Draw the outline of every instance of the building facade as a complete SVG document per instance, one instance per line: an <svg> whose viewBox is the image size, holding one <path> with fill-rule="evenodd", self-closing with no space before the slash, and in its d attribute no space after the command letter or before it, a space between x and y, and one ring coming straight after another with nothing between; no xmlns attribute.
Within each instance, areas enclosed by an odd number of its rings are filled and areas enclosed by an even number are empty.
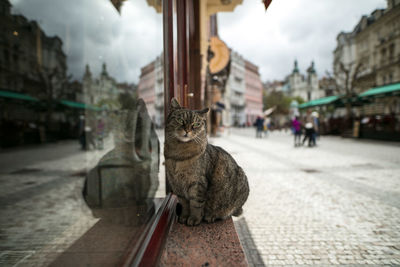
<svg viewBox="0 0 400 267"><path fill-rule="evenodd" d="M256 117L262 114L263 105L262 100L262 92L263 88L257 66L246 60L235 51L231 51L231 55L230 74L226 84L225 90L222 99L224 103L225 107L222 112L222 124L225 126L241 126L251 124ZM146 104L149 113L153 121L157 127L162 127L164 123L164 98L163 57L162 55L141 69L141 73L137 91L138 97L143 99Z"/></svg>
<svg viewBox="0 0 400 267"><path fill-rule="evenodd" d="M337 38L337 47L334 52L334 61L333 66L335 77L339 86L345 89L346 72L349 72L348 83L348 88L355 93L359 93L374 87L399 82L400 80L400 0L387 0L387 9L377 9L368 16L363 16L352 32L348 33L340 33Z"/></svg>
<svg viewBox="0 0 400 267"><path fill-rule="evenodd" d="M309 101L323 97L319 89L318 82L318 78L313 61L310 66L307 70L307 76L301 74L298 65L297 60L294 61L294 67L292 72L286 79L286 85L284 86L284 90L289 96L296 97L301 97L304 101Z"/></svg>
<svg viewBox="0 0 400 267"><path fill-rule="evenodd" d="M118 98L119 94L124 92L125 90L119 86L115 79L109 75L107 71L107 67L105 63L103 63L101 72L98 78L94 78L90 70L89 65L86 65L85 73L84 73L82 81L83 97L84 103L94 105L106 107L110 109L116 108L118 104Z"/></svg>
<svg viewBox="0 0 400 267"><path fill-rule="evenodd" d="M352 77L353 78L356 67L356 55L354 35L352 32L350 33L341 32L337 37L337 46L334 52L334 59L333 70L336 81L339 88L346 88L346 86L350 86Z"/></svg>
<svg viewBox="0 0 400 267"><path fill-rule="evenodd" d="M245 105L246 125L252 125L258 116L262 115L263 109L263 97L262 95L263 87L258 70L258 66L255 65L249 61L245 59Z"/></svg>
<svg viewBox="0 0 400 267"><path fill-rule="evenodd" d="M246 116L245 109L246 105L245 98L246 87L245 76L245 62L244 58L235 51L231 51L230 75L227 81L224 95L224 99L225 109L223 112L223 121L224 125L233 126L240 126L246 124Z"/></svg>
<svg viewBox="0 0 400 267"><path fill-rule="evenodd" d="M8 0L0 1L0 24L3 28L0 32L0 90L12 91L25 94L42 99L61 98L65 92L67 72L66 57L62 49L63 44L60 38L56 36L50 37L42 30L36 21L29 21L24 15L11 15L11 5Z"/></svg>
<svg viewBox="0 0 400 267"><path fill-rule="evenodd" d="M155 107L156 101L156 74L155 69L156 61L152 61L152 62L141 68L141 73L139 82L138 87L138 97L143 99L145 103L150 116L155 124L156 118L156 105Z"/></svg>

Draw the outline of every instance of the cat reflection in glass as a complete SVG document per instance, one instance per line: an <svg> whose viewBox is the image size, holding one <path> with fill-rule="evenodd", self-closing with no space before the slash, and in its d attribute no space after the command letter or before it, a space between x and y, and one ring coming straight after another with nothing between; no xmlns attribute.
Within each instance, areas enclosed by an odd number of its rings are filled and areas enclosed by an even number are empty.
<svg viewBox="0 0 400 267"><path fill-rule="evenodd" d="M246 175L240 166L238 166L232 156L220 147L209 144L207 138L206 122L209 109L207 108L199 111L186 109L180 106L176 99L172 99L166 123L164 152L167 178L174 194L177 195L182 211L178 219L180 223L190 226L198 225L203 221L210 223L220 219L225 219L231 216L239 216L243 212L242 207L249 196L249 187Z"/></svg>

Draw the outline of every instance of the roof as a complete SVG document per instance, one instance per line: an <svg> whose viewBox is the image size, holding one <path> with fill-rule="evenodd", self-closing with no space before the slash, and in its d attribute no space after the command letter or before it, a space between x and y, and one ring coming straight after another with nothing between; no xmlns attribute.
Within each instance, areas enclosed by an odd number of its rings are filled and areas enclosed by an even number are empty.
<svg viewBox="0 0 400 267"><path fill-rule="evenodd" d="M38 99L28 95L14 92L6 91L4 91L0 90L0 97L10 98L23 100L36 102L40 101Z"/></svg>
<svg viewBox="0 0 400 267"><path fill-rule="evenodd" d="M327 96L329 97L325 97L317 99L304 103L300 105L299 106L300 109L317 106L326 105L332 103L340 98L338 97L340 96Z"/></svg>
<svg viewBox="0 0 400 267"><path fill-rule="evenodd" d="M396 84L387 85L373 88L368 90L364 92L359 95L361 97L367 97L381 95L387 95L400 94L400 83L394 83Z"/></svg>

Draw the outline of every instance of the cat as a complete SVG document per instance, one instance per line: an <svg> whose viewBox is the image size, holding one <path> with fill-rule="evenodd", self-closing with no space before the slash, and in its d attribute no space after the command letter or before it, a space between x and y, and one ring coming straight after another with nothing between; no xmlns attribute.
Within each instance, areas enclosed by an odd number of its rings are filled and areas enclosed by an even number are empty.
<svg viewBox="0 0 400 267"><path fill-rule="evenodd" d="M198 225L203 221L211 223L219 219L225 219L231 216L239 216L243 212L242 207L249 196L249 187L247 178L242 168L238 166L232 156L220 147L208 144L206 124L208 108L198 111L185 109L180 106L177 100L173 98L170 105L170 110L166 122L164 151L167 180L172 188L172 192L177 196L182 209L178 219L180 223L190 226Z"/></svg>

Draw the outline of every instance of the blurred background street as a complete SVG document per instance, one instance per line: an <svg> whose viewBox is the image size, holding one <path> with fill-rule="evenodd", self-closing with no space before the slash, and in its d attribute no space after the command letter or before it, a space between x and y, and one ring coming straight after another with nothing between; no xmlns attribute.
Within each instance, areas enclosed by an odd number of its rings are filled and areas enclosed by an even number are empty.
<svg viewBox="0 0 400 267"><path fill-rule="evenodd" d="M317 141L317 147L293 147L293 136L289 132L275 131L261 139L256 139L254 128L226 130L220 138L211 138L210 142L226 149L244 169L248 177L251 191L242 216L235 219L235 225L251 266L318 264L322 266L350 264L395 265L400 263L400 145L396 143L387 143L376 141L362 141L332 137L323 137ZM70 141L45 146L13 150L0 154L1 169L0 214L0 266L7 266L28 263L32 265L52 262L58 251L62 252L91 227L95 222L81 197L85 170L95 165L97 160L106 152L111 143L107 141L105 150L81 152L77 143ZM54 158L47 152L56 150L65 155ZM162 194L163 188L157 194Z"/></svg>

